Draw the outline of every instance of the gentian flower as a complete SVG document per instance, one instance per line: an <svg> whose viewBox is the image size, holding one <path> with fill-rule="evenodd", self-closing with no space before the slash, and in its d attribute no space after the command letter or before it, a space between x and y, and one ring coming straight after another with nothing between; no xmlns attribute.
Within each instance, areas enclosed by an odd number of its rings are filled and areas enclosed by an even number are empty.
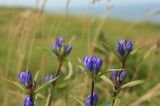
<svg viewBox="0 0 160 106"><path fill-rule="evenodd" d="M120 74L119 79L121 81L123 81L126 77L126 70L124 68Z"/></svg>
<svg viewBox="0 0 160 106"><path fill-rule="evenodd" d="M105 106L111 106L111 104L107 103L107 105Z"/></svg>
<svg viewBox="0 0 160 106"><path fill-rule="evenodd" d="M96 105L98 101L98 96L96 92L94 92L93 95L93 105L91 105L91 95L88 96L86 102L86 106L96 106Z"/></svg>
<svg viewBox="0 0 160 106"><path fill-rule="evenodd" d="M52 44L52 51L55 53L57 53L57 45L56 44Z"/></svg>
<svg viewBox="0 0 160 106"><path fill-rule="evenodd" d="M132 41L128 40L126 40L125 43L126 52L129 53L132 51L132 45L133 47Z"/></svg>
<svg viewBox="0 0 160 106"><path fill-rule="evenodd" d="M98 58L94 56L91 57L87 56L83 58L83 62L87 70L92 71L96 74L98 73L101 67L102 63L102 59L100 58Z"/></svg>
<svg viewBox="0 0 160 106"><path fill-rule="evenodd" d="M49 81L49 80L53 80L54 79L54 75L52 73L48 78L48 74L44 79L44 81L45 83Z"/></svg>
<svg viewBox="0 0 160 106"><path fill-rule="evenodd" d="M19 79L20 83L24 85L26 80L26 73L24 72L20 72L19 77Z"/></svg>
<svg viewBox="0 0 160 106"><path fill-rule="evenodd" d="M70 44L66 46L65 49L64 54L67 55L71 52L72 48L72 44L71 46Z"/></svg>
<svg viewBox="0 0 160 106"><path fill-rule="evenodd" d="M118 72L117 71L113 71L111 74L111 76L112 80L116 80L118 75Z"/></svg>
<svg viewBox="0 0 160 106"><path fill-rule="evenodd" d="M117 50L119 54L123 57L124 55L124 41L122 40L118 40Z"/></svg>
<svg viewBox="0 0 160 106"><path fill-rule="evenodd" d="M60 48L62 48L64 37L60 37L56 38L56 45Z"/></svg>
<svg viewBox="0 0 160 106"><path fill-rule="evenodd" d="M34 102L33 98L29 97L31 96L26 96L25 100L24 101L24 106L34 106Z"/></svg>
<svg viewBox="0 0 160 106"><path fill-rule="evenodd" d="M24 84L31 85L32 85L33 82L32 75L30 72L31 71L26 71L28 72L20 72L19 76L19 80L21 84L26 85Z"/></svg>

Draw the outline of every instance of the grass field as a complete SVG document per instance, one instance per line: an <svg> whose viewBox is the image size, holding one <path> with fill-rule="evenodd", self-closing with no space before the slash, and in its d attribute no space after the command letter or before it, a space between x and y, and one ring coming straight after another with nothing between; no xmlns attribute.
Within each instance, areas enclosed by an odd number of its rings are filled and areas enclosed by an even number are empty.
<svg viewBox="0 0 160 106"><path fill-rule="evenodd" d="M141 85L127 90L123 93L123 97L121 99L121 106L127 106L135 104L138 106L159 106L160 92L159 73L160 69L160 47L157 46L158 39L160 39L160 24L152 23L146 21L142 22L127 22L123 20L118 20L105 18L101 17L97 18L89 15L81 16L77 16L61 14L57 14L41 13L35 10L28 9L12 8L5 8L1 7L0 10L0 73L1 77L0 86L0 106L23 106L23 101L24 95L20 93L18 89L13 85L8 83L5 79L13 80L14 81L18 81L18 74L21 70L25 70L30 69L34 76L37 70L41 73L38 78L38 83L42 83L42 80L45 74L52 72L55 72L57 67L57 63L56 59L46 52L38 49L38 47L46 47L50 48L54 40L58 36L64 36L67 41L73 44L73 50L69 58L75 66L71 78L67 81L67 85L63 88L57 89L55 92L55 97L53 101L54 106L80 106L70 95L74 96L85 102L86 97L89 92L88 88L90 83L88 78L86 74L81 71L76 69L76 64L78 64L78 60L83 58L86 55L92 55L91 51L94 45L98 44L98 38L101 32L104 34L107 40L116 46L117 40L121 38L134 40L134 48L141 48L141 52L134 57L130 57L128 63L129 74L126 81L132 80L132 75L136 75L136 79L143 79L146 81ZM98 89L100 97L99 102L100 106L105 106L104 101L111 96L112 92L112 88L108 84L103 81L99 81L96 86L96 89ZM45 94L41 94L41 98L38 99L36 106L44 106L46 98ZM112 64L110 66L114 66L113 64L119 62L114 58L112 53L108 53L107 55ZM65 76L67 73L65 66L67 66L67 61L64 66L62 76ZM97 55L105 57L105 54L99 54ZM103 64L103 68L106 68L105 64Z"/></svg>

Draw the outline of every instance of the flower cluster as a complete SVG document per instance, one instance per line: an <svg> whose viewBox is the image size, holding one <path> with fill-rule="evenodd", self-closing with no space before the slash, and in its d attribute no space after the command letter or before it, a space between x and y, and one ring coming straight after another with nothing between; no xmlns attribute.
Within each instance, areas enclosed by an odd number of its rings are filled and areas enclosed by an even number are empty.
<svg viewBox="0 0 160 106"><path fill-rule="evenodd" d="M96 106L96 105L98 101L98 96L96 92L93 92L93 105L92 106ZM90 94L87 98L86 102L86 106L91 106L91 95Z"/></svg>
<svg viewBox="0 0 160 106"><path fill-rule="evenodd" d="M23 85L25 86L27 93L27 95L24 101L24 106L34 106L34 101L33 94L35 87L36 86L34 81L32 77L32 73L31 75L30 71L26 71L28 72L20 72L19 77L19 82Z"/></svg>
<svg viewBox="0 0 160 106"><path fill-rule="evenodd" d="M132 51L132 47L133 45L131 41L129 40L118 40L117 50L119 54L123 57L127 55Z"/></svg>
<svg viewBox="0 0 160 106"><path fill-rule="evenodd" d="M52 80L54 79L54 75L52 74L51 73L49 77L48 75L46 76L45 77L43 81L45 82L49 82L47 81Z"/></svg>
<svg viewBox="0 0 160 106"><path fill-rule="evenodd" d="M56 56L60 58L62 58L70 54L70 53L72 49L72 45L71 44L65 45L64 42L64 37L60 37L56 38L56 43L52 44L52 48L53 54L54 52Z"/></svg>
<svg viewBox="0 0 160 106"><path fill-rule="evenodd" d="M97 58L96 56L89 57L91 56L87 56L83 58L83 62L87 70L92 71L96 74L98 73L101 67L102 63L102 59L101 58Z"/></svg>
<svg viewBox="0 0 160 106"><path fill-rule="evenodd" d="M123 69L121 72L115 71L112 72L111 75L112 80L115 84L115 81L117 81L120 82L118 81L122 82L126 77L126 71L127 73L126 69Z"/></svg>

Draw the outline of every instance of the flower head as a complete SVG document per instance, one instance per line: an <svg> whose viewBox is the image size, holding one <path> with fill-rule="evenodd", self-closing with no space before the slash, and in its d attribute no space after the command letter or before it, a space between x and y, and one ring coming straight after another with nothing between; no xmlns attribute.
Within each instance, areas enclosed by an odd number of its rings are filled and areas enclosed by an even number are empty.
<svg viewBox="0 0 160 106"><path fill-rule="evenodd" d="M32 74L31 75L30 71L26 71L28 72L20 72L19 76L19 80L21 84L26 85L24 84L31 85L33 83Z"/></svg>
<svg viewBox="0 0 160 106"><path fill-rule="evenodd" d="M60 37L56 38L56 45L60 48L62 48L64 37Z"/></svg>
<svg viewBox="0 0 160 106"><path fill-rule="evenodd" d="M46 83L47 82L50 80L53 80L54 79L54 75L52 74L51 73L49 77L48 74L44 79L43 81Z"/></svg>
<svg viewBox="0 0 160 106"><path fill-rule="evenodd" d="M26 96L25 100L24 101L24 106L34 106L34 102L33 98L29 97L31 96Z"/></svg>
<svg viewBox="0 0 160 106"><path fill-rule="evenodd" d="M86 106L96 106L96 105L98 101L98 96L96 92L94 92L93 95L93 105L91 105L91 95L88 96L86 102Z"/></svg>
<svg viewBox="0 0 160 106"><path fill-rule="evenodd" d="M72 45L68 44L65 48L64 54L67 55L71 52L72 48Z"/></svg>
<svg viewBox="0 0 160 106"><path fill-rule="evenodd" d="M94 56L91 57L87 56L83 58L83 62L87 70L92 71L96 74L98 73L101 67L102 63L102 59L100 58L98 58Z"/></svg>
<svg viewBox="0 0 160 106"><path fill-rule="evenodd" d="M126 52L129 53L132 51L132 45L133 47L132 41L128 40L126 40L125 43Z"/></svg>
<svg viewBox="0 0 160 106"><path fill-rule="evenodd" d="M113 71L111 74L111 76L112 80L116 80L118 75L118 72L117 71Z"/></svg>
<svg viewBox="0 0 160 106"><path fill-rule="evenodd" d="M120 74L119 79L121 81L123 81L126 77L126 70L124 68Z"/></svg>
<svg viewBox="0 0 160 106"><path fill-rule="evenodd" d="M117 49L118 53L122 56L124 55L124 41L122 40L118 40Z"/></svg>

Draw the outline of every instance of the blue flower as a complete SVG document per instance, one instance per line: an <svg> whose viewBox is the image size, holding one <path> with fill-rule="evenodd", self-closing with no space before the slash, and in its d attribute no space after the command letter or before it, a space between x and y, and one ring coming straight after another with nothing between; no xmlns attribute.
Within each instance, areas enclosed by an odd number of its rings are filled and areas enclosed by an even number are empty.
<svg viewBox="0 0 160 106"><path fill-rule="evenodd" d="M118 72L117 71L113 71L111 74L111 76L112 80L116 80L118 75Z"/></svg>
<svg viewBox="0 0 160 106"><path fill-rule="evenodd" d="M30 71L27 71L26 74L26 83L28 84L32 84L33 80L32 75Z"/></svg>
<svg viewBox="0 0 160 106"><path fill-rule="evenodd" d="M96 72L96 75L99 71L102 65L102 59L100 58L95 58L94 62L93 63L93 70L95 74Z"/></svg>
<svg viewBox="0 0 160 106"><path fill-rule="evenodd" d="M132 51L132 47L133 45L132 41L128 40L126 40L125 43L126 52L129 53Z"/></svg>
<svg viewBox="0 0 160 106"><path fill-rule="evenodd" d="M56 45L60 48L62 48L64 37L60 37L56 38Z"/></svg>
<svg viewBox="0 0 160 106"><path fill-rule="evenodd" d="M72 48L72 45L68 44L70 45L68 45L65 47L65 51L64 54L67 55L71 52Z"/></svg>
<svg viewBox="0 0 160 106"><path fill-rule="evenodd" d="M55 53L57 53L57 45L56 44L52 44L52 51Z"/></svg>
<svg viewBox="0 0 160 106"><path fill-rule="evenodd" d="M43 81L46 83L47 82L50 80L53 80L54 79L54 75L52 73L48 78L48 75L45 77Z"/></svg>
<svg viewBox="0 0 160 106"><path fill-rule="evenodd" d="M31 96L26 96L25 100L24 101L24 106L34 106L34 102L33 98L29 97Z"/></svg>
<svg viewBox="0 0 160 106"><path fill-rule="evenodd" d="M118 40L117 49L118 52L123 58L124 54L124 41L122 40Z"/></svg>
<svg viewBox="0 0 160 106"><path fill-rule="evenodd" d="M107 105L105 106L111 106L111 104L107 103Z"/></svg>
<svg viewBox="0 0 160 106"><path fill-rule="evenodd" d="M123 81L126 77L126 70L124 68L120 74L119 79L121 81Z"/></svg>
<svg viewBox="0 0 160 106"><path fill-rule="evenodd" d="M91 95L88 96L86 102L86 106L96 106L96 105L98 101L98 96L96 92L94 92L93 95L93 105L91 105Z"/></svg>
<svg viewBox="0 0 160 106"><path fill-rule="evenodd" d="M88 57L90 56L86 56L83 58L83 62L87 70L92 71L96 74L98 73L102 65L102 59L100 58L94 57L96 56Z"/></svg>
<svg viewBox="0 0 160 106"><path fill-rule="evenodd" d="M26 73L24 72L20 72L19 77L19 79L20 83L24 85L26 80Z"/></svg>
<svg viewBox="0 0 160 106"><path fill-rule="evenodd" d="M28 72L20 72L19 76L19 80L21 84L26 85L24 84L31 85L33 83L32 74L31 75L30 71L26 71Z"/></svg>

